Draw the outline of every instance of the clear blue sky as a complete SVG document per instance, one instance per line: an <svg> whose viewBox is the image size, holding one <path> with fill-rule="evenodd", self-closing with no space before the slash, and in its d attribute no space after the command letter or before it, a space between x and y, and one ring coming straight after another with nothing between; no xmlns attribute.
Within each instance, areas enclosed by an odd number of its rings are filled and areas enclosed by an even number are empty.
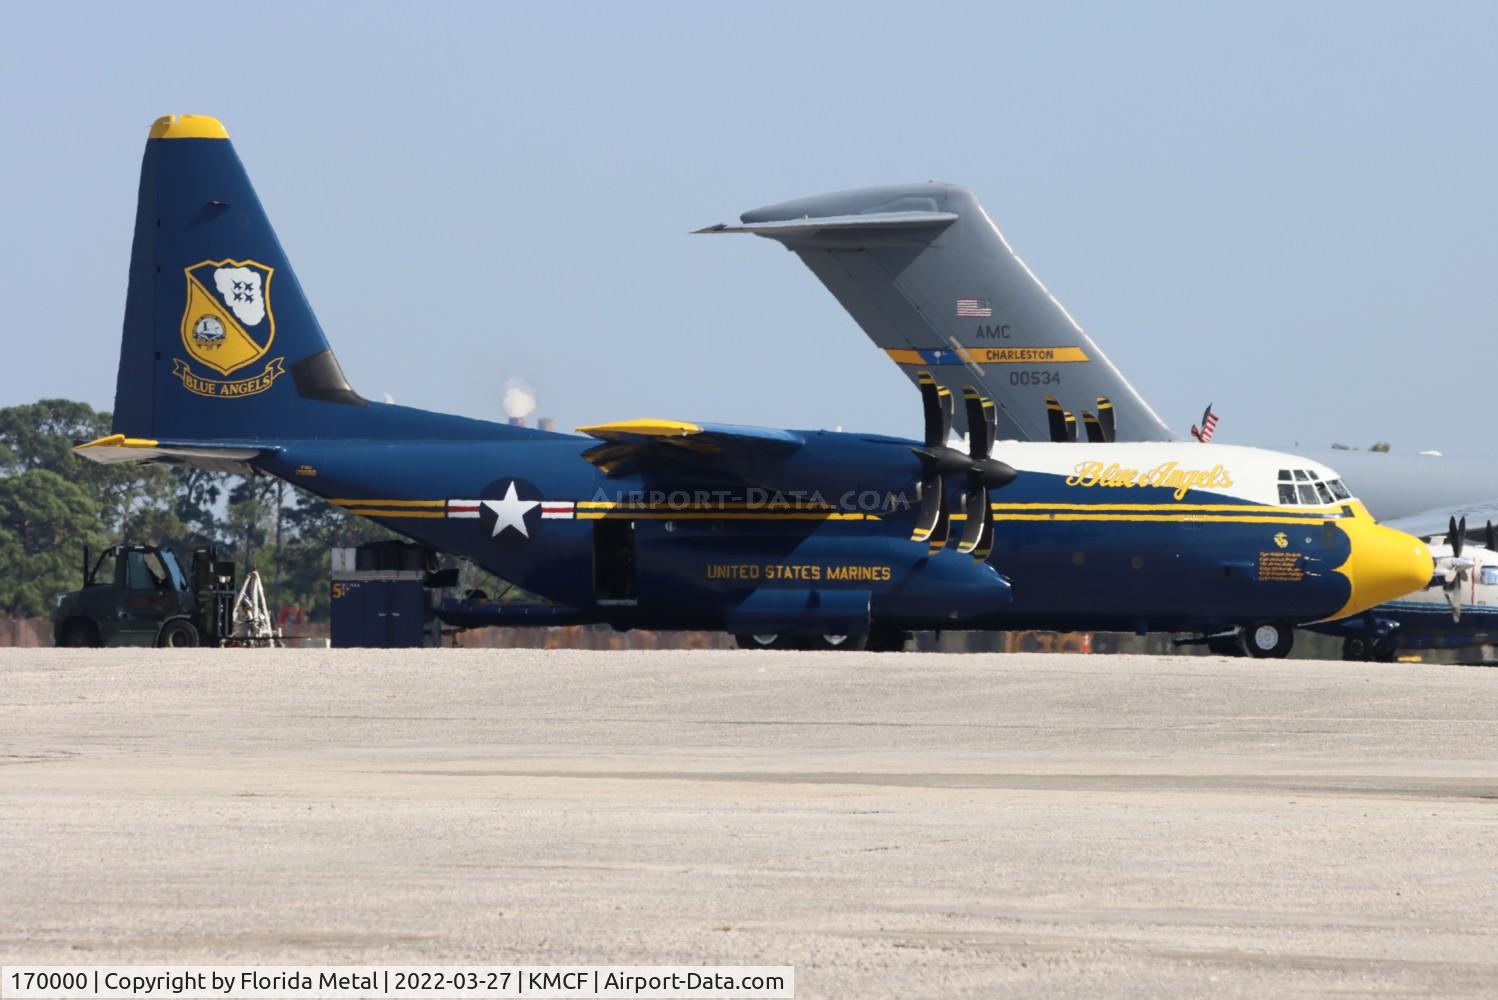
<svg viewBox="0 0 1498 1000"><path fill-rule="evenodd" d="M917 395L795 258L767 240L686 235L763 203L871 183L942 179L973 186L1013 245L1178 432L1211 400L1223 418L1219 440L1278 445L1390 439L1399 447L1493 456L1498 302L1498 4L738 4L446 4L64 5L10 3L0 41L0 288L7 327L0 406L57 394L111 406L140 153L150 120L166 112L208 113L224 119L351 381L365 396L495 418L506 378L524 377L564 426L644 415L917 434Z"/></svg>

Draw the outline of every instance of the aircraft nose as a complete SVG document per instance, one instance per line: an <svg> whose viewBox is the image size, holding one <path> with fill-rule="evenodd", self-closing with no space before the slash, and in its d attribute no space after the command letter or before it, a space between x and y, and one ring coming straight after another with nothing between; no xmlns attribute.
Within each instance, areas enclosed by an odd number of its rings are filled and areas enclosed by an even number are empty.
<svg viewBox="0 0 1498 1000"><path fill-rule="evenodd" d="M1424 542L1413 536L1376 523L1371 518L1359 517L1341 522L1350 539L1350 554L1346 563L1340 570L1351 581L1351 590L1347 605L1333 616L1333 620L1355 614L1422 589L1429 583L1433 570L1433 560Z"/></svg>

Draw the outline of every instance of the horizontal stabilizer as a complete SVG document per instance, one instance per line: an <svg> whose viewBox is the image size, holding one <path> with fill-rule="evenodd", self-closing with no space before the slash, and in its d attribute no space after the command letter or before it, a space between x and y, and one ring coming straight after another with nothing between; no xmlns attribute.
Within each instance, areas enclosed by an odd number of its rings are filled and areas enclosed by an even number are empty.
<svg viewBox="0 0 1498 1000"><path fill-rule="evenodd" d="M147 463L188 465L213 471L247 474L251 471L250 461L264 454L280 450L274 446L230 442L172 441L127 437L121 433L74 445L73 452L79 456L101 464Z"/></svg>
<svg viewBox="0 0 1498 1000"><path fill-rule="evenodd" d="M748 222L734 226L719 224L694 231L694 234L737 233L750 233L768 236L791 234L806 234L829 230L857 230L865 232L883 229L919 229L945 227L960 218L955 213L934 211L899 211L849 215L824 216L761 222Z"/></svg>

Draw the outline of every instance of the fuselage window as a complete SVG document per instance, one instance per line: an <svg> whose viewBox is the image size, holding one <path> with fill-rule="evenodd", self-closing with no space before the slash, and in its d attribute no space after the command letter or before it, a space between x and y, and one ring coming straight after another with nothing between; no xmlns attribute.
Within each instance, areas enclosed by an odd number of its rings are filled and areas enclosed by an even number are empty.
<svg viewBox="0 0 1498 1000"><path fill-rule="evenodd" d="M1480 583L1486 586L1498 586L1498 566L1485 566L1481 568Z"/></svg>

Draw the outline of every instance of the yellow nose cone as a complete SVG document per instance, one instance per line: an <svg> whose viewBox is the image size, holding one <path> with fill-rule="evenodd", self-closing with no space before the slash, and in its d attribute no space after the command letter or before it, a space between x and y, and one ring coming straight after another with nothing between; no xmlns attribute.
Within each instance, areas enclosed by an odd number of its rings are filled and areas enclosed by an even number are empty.
<svg viewBox="0 0 1498 1000"><path fill-rule="evenodd" d="M1360 509L1357 516L1336 522L1348 534L1351 550L1347 562L1337 569L1351 582L1351 591L1347 604L1327 620L1341 619L1425 588L1431 580L1434 566L1432 557L1424 542L1413 536L1378 524Z"/></svg>

